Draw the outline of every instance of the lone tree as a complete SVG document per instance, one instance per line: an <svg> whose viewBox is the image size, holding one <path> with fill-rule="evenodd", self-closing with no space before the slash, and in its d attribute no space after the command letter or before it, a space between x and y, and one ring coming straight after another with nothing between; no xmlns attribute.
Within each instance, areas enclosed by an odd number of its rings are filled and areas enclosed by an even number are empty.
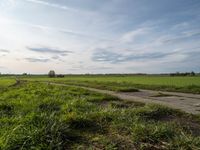
<svg viewBox="0 0 200 150"><path fill-rule="evenodd" d="M55 77L55 71L54 70L50 70L48 74L49 77L51 78Z"/></svg>
<svg viewBox="0 0 200 150"><path fill-rule="evenodd" d="M195 76L195 72L192 71L190 74L191 76Z"/></svg>

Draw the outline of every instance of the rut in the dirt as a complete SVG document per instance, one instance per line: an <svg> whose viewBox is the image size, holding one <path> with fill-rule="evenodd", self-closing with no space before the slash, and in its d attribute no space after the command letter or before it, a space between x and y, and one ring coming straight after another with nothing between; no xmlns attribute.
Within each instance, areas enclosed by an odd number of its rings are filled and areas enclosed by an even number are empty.
<svg viewBox="0 0 200 150"><path fill-rule="evenodd" d="M76 86L74 84L73 86L83 88L88 90L110 95L115 96L121 99L134 101L138 102L149 103L154 103L163 105L167 106L187 112L187 113L198 114L200 113L200 95L198 94L192 94L182 93L157 91L145 90L139 90L139 92L117 92L105 90L98 89L80 86ZM70 85L59 83L48 82L48 84L51 84L61 86L72 86L72 85Z"/></svg>

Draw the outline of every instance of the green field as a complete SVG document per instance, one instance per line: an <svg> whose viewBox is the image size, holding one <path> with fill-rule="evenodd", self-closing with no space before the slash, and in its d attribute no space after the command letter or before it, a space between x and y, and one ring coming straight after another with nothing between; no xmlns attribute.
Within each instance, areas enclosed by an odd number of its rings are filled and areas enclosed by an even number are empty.
<svg viewBox="0 0 200 150"><path fill-rule="evenodd" d="M0 77L0 88L3 87L11 86L12 85L16 83L16 80L14 79L8 78L4 78Z"/></svg>
<svg viewBox="0 0 200 150"><path fill-rule="evenodd" d="M7 83L0 90L0 149L5 150L15 150L46 149L50 150L57 149L107 149L111 150L122 149L126 150L139 149L199 149L200 145L200 116L191 115L159 105L147 105L130 101L123 100L107 95L100 94L79 88L58 86L35 82L22 82L9 87L10 80L1 79L0 83ZM82 77L80 80L84 80Z"/></svg>
<svg viewBox="0 0 200 150"><path fill-rule="evenodd" d="M65 83L75 85L87 86L96 88L112 90L117 91L136 91L134 90L138 88L145 89L157 90L170 91L181 92L196 93L200 93L200 76L192 77L181 77L159 76L143 76L117 75L119 76L113 75L82 75L76 75L78 76L72 75L74 76L67 76L64 78L58 78L38 77L29 77L23 78L23 79L43 81L51 81Z"/></svg>

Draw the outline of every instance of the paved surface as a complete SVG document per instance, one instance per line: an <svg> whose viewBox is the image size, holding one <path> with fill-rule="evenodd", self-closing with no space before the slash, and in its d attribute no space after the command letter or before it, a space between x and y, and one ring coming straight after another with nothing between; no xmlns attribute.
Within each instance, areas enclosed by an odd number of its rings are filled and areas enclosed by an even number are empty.
<svg viewBox="0 0 200 150"><path fill-rule="evenodd" d="M88 90L110 95L115 96L121 99L137 101L138 102L150 103L154 103L164 105L190 113L195 114L200 114L200 94L190 94L186 93L168 92L159 91L145 90L141 90L138 92L117 92L105 90L98 89L80 86L78 86L72 85L75 87L83 88ZM47 83L50 84L62 86L73 86L71 85L63 84L59 83Z"/></svg>

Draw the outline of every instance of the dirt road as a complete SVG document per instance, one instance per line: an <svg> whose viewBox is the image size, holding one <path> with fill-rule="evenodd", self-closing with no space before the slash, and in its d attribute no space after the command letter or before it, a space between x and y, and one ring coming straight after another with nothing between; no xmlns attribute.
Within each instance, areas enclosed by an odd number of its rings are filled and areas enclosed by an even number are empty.
<svg viewBox="0 0 200 150"><path fill-rule="evenodd" d="M138 102L150 103L154 103L164 105L190 113L195 114L200 114L200 94L190 94L186 93L168 92L159 91L145 90L141 90L138 92L117 92L105 90L98 89L80 86L76 86L72 85L75 87L83 88L88 90L110 95L115 96L121 99L137 101ZM63 84L59 83L47 83L50 84L62 86L73 86L71 85Z"/></svg>

